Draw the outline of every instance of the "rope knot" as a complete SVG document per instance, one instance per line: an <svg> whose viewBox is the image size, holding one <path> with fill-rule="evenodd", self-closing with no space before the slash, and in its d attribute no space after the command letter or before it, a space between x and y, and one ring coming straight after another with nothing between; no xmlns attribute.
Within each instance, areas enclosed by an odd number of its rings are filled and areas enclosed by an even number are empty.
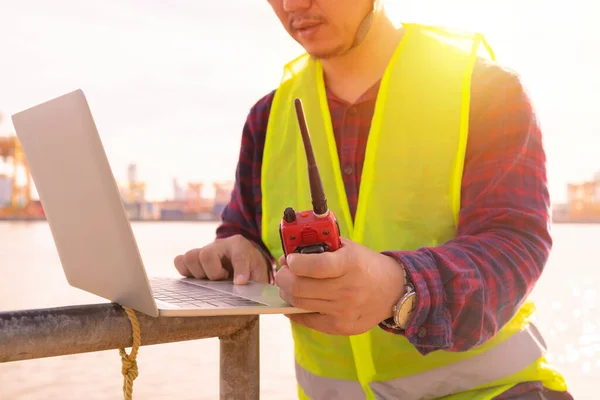
<svg viewBox="0 0 600 400"><path fill-rule="evenodd" d="M132 349L129 355L125 352L125 349L121 348L119 350L121 356L122 368L122 374L124 378L123 391L125 400L132 400L133 382L137 377L139 373L136 359L139 347L141 343L141 336L139 323L133 309L123 306L123 308L127 314L132 327Z"/></svg>
<svg viewBox="0 0 600 400"><path fill-rule="evenodd" d="M138 377L139 373L137 364L137 360L132 360L125 354L121 354L122 360L122 375L133 381Z"/></svg>

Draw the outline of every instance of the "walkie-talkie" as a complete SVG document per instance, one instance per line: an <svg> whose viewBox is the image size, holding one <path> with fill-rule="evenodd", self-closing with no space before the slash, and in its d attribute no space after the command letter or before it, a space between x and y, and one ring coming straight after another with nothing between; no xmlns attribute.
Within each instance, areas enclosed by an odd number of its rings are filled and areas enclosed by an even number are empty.
<svg viewBox="0 0 600 400"><path fill-rule="evenodd" d="M294 104L307 159L308 173L313 210L296 212L292 207L287 207L284 211L279 230L283 249L285 256L291 253L319 253L338 250L341 246L339 225L333 212L329 210L320 175L313 151L301 100L296 98Z"/></svg>

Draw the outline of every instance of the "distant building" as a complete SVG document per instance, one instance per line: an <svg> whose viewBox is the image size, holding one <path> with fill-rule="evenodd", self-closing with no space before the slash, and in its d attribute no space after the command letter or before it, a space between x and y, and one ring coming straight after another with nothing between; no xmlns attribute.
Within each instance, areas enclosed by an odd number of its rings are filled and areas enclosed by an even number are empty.
<svg viewBox="0 0 600 400"><path fill-rule="evenodd" d="M12 182L11 178L4 174L0 174L0 207L4 207L9 205L11 200Z"/></svg>
<svg viewBox="0 0 600 400"><path fill-rule="evenodd" d="M596 173L593 180L577 183L571 183L567 184L567 204L558 204L553 207L553 222L572 222L595 223L600 223L600 173Z"/></svg>
<svg viewBox="0 0 600 400"><path fill-rule="evenodd" d="M128 167L128 175L127 173L128 178L128 182L132 183L136 183L137 181L137 165L135 164L130 164Z"/></svg>
<svg viewBox="0 0 600 400"><path fill-rule="evenodd" d="M185 194L184 190L175 177L173 180L173 200L178 201L184 201L185 199Z"/></svg>
<svg viewBox="0 0 600 400"><path fill-rule="evenodd" d="M220 217L223 211L230 199L234 184L230 180L225 182L214 182L213 184L215 191L215 199L213 209L212 211L214 215Z"/></svg>

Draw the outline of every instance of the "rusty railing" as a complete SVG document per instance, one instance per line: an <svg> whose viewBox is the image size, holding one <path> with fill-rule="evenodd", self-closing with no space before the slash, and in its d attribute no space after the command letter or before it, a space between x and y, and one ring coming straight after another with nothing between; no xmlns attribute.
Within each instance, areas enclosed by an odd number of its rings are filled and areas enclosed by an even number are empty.
<svg viewBox="0 0 600 400"><path fill-rule="evenodd" d="M0 312L0 363L40 358L132 347L132 326L123 308L115 304L100 304L4 312ZM251 400L259 399L260 384L259 355L259 316L167 317L153 318L140 313L136 313L141 332L141 346L218 337L220 341L220 399Z"/></svg>

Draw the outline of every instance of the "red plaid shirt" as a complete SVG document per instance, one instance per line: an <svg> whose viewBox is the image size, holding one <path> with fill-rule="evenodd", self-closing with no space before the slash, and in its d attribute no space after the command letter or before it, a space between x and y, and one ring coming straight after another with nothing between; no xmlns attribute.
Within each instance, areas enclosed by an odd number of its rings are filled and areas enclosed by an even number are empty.
<svg viewBox="0 0 600 400"><path fill-rule="evenodd" d="M512 316L533 288L547 261L552 244L549 213L550 203L546 174L545 156L540 129L528 97L515 73L479 59L472 78L470 125L462 185L461 206L456 239L438 247L388 253L405 266L418 294L418 305L411 326L403 334L423 354L441 349L449 351L465 351L490 339ZM222 213L222 223L217 230L217 238L241 234L257 244L268 254L261 238L261 166L268 118L274 91L256 102L249 113L243 132L235 185L230 201ZM349 206L354 219L366 145L378 89L378 83L351 105L328 92L327 97ZM532 382L518 385L497 398L539 399L540 383ZM544 394L549 399L571 399L569 393L551 393L545 389Z"/></svg>

